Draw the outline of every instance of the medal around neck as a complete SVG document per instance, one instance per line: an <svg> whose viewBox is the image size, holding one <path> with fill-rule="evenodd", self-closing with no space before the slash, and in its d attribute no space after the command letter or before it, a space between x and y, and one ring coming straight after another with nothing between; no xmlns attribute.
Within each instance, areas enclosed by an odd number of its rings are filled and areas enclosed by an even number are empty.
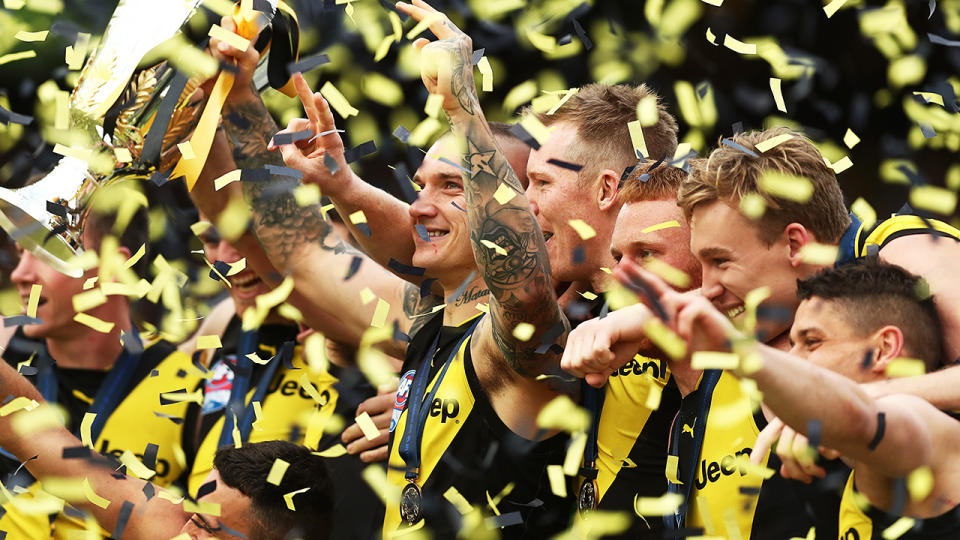
<svg viewBox="0 0 960 540"><path fill-rule="evenodd" d="M420 487L414 482L410 481L402 490L400 502L400 514L403 521L410 526L414 525L422 519L422 495Z"/></svg>
<svg viewBox="0 0 960 540"><path fill-rule="evenodd" d="M585 479L581 484L578 496L578 510L584 518L592 511L597 509L598 503L597 485L595 480Z"/></svg>

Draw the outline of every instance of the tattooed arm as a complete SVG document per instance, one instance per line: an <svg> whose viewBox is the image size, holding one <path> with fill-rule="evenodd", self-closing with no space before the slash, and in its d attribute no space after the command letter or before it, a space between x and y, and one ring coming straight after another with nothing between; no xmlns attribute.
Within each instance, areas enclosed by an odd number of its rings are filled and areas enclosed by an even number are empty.
<svg viewBox="0 0 960 540"><path fill-rule="evenodd" d="M479 106L473 79L472 42L443 15L418 0L414 5L398 4L398 8L418 20L434 19L430 29L441 41L427 44L424 38L414 44L422 49L422 76L429 93L444 96L443 106L455 134L465 141L464 187L473 249L478 268L490 290L490 322L482 324L476 340L482 342L488 333L498 353L514 372L523 377L533 377L556 365L559 359L554 344L562 344L567 334L568 324L560 309L552 286L549 262L543 236L519 182L492 133ZM529 339L514 337L514 330L520 322L533 325L533 332ZM501 203L495 195L499 191L509 194L510 198Z"/></svg>
<svg viewBox="0 0 960 540"><path fill-rule="evenodd" d="M268 151L267 144L278 129L256 92L240 90L225 103L223 127L233 150L233 159L237 167L247 171L261 171L259 175L244 174L240 183L243 197L250 206L253 232L276 271L274 282L280 281L284 275L292 277L294 287L288 301L300 310L311 327L325 332L324 320L317 313L333 313L354 337L345 341L352 343L373 323L391 325L396 321L400 330L408 333L423 321L417 310L432 302L430 297L408 308L409 302L404 302L407 284L341 240L329 223L325 221L319 204L300 206L293 191L302 184L297 178L280 174L266 175L265 165L285 166L277 152ZM388 340L382 343L384 351L396 356L404 354L405 343ZM377 301L361 302L360 290L368 287L377 296ZM388 305L384 320L375 320L373 315L384 312L383 301ZM226 54L238 54L217 44L218 50Z"/></svg>

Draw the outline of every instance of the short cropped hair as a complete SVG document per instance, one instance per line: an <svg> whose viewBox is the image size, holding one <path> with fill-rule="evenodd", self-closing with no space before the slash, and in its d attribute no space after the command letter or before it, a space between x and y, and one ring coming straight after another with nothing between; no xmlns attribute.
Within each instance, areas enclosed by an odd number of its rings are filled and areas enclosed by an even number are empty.
<svg viewBox="0 0 960 540"><path fill-rule="evenodd" d="M689 220L697 205L720 201L737 205L746 194L759 194L766 204L766 210L759 221L757 231L759 238L769 245L775 242L788 224L796 222L810 230L819 242L834 243L839 241L850 223L850 217L844 205L843 195L833 171L825 163L818 149L803 135L784 127L778 127L766 130L741 133L732 137L733 142L759 155L755 157L722 142L710 155L704 167L695 171L682 183L678 196L678 202ZM760 178L767 170L808 178L813 186L813 193L807 202L799 202L773 196L759 188ZM791 138L764 152L758 152L756 144L788 133Z"/></svg>
<svg viewBox="0 0 960 540"><path fill-rule="evenodd" d="M283 540L290 531L295 529L301 538L309 540L325 540L329 537L333 511L333 490L330 477L323 458L312 454L307 448L287 441L266 441L257 443L247 443L239 448L228 446L217 451L214 458L214 466L225 484L239 491L251 499L251 540ZM286 461L289 465L278 486L268 482L267 478L277 458ZM296 496L294 500L296 511L289 510L284 499L284 495L305 488L310 488Z"/></svg>
<svg viewBox="0 0 960 540"><path fill-rule="evenodd" d="M687 175L687 172L679 168L663 163L652 169L653 162L649 162L635 168L623 182L617 194L617 202L621 204L628 204L639 202L675 198L679 187Z"/></svg>
<svg viewBox="0 0 960 540"><path fill-rule="evenodd" d="M637 119L637 106L640 100L648 96L654 96L657 100L658 121L655 125L642 127L644 141L650 158L657 160L664 156L672 157L676 150L678 125L655 92L644 84L636 86L626 84L608 85L594 83L582 87L552 114L537 113L536 117L547 127L565 121L576 126L580 142L571 152L576 163L584 166L580 178L589 178L605 168L621 171L638 162L627 124Z"/></svg>
<svg viewBox="0 0 960 540"><path fill-rule="evenodd" d="M132 215L127 225L117 238L119 245L128 249L132 256L143 246L146 253L131 268L139 278L147 277L147 268L150 263L149 226L149 215L147 209L141 206ZM83 224L84 229L91 235L92 245L83 247L86 249L99 251L102 240L108 235L117 234L113 230L118 217L117 211L100 212L95 208L86 214Z"/></svg>
<svg viewBox="0 0 960 540"><path fill-rule="evenodd" d="M828 268L813 276L803 280L798 280L797 295L800 301L816 297L834 302L847 317L847 321L859 335L865 336L887 325L895 326L902 331L904 338L904 348L907 355L923 360L929 372L940 366L942 329L933 299L924 280L895 265L879 261L874 256L835 268Z"/></svg>

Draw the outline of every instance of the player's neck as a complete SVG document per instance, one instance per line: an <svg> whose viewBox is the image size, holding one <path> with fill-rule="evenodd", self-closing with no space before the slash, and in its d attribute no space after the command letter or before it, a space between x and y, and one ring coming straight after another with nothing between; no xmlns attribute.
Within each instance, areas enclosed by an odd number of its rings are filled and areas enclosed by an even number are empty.
<svg viewBox="0 0 960 540"><path fill-rule="evenodd" d="M88 328L75 337L59 338L47 338L47 347L51 356L56 362L59 367L78 369L95 369L106 370L113 366L123 348L120 338L120 332L130 332L130 319L123 319L123 323L117 323L109 333L102 333Z"/></svg>
<svg viewBox="0 0 960 540"><path fill-rule="evenodd" d="M483 279L478 275L473 278L459 293L456 298L448 298L454 292L453 288L448 289L445 283L444 288L444 293L447 298L447 302L444 311L444 326L456 326L473 317L479 313L477 305L481 303L489 306L489 290ZM458 283L452 287L460 288Z"/></svg>

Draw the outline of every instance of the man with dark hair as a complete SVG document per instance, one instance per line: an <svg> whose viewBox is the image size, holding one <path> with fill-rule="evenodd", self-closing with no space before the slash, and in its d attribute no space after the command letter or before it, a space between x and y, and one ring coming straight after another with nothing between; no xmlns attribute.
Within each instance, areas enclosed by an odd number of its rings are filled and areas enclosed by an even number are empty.
<svg viewBox="0 0 960 540"><path fill-rule="evenodd" d="M956 538L960 530L960 515L955 510L960 492L960 464L955 451L960 441L960 424L924 400L909 395L893 395L877 399L869 397L857 383L884 380L915 361L934 366L939 359L939 324L932 300L923 294L923 281L898 267L870 260L823 271L799 284L800 303L790 333L790 354L748 338L702 296L676 293L653 274L635 267L621 274L630 283L641 279L653 293L669 327L689 344L694 361L722 352L733 360L732 374L755 381L766 405L777 417L757 440L756 445L745 453L755 465L763 464L771 447L786 426L841 454L853 469L835 513L841 538L878 538L902 516L927 520L916 533L901 538ZM647 333L648 322L657 317L646 305L638 304L622 311L622 315L604 324L618 333L613 343L638 339ZM607 362L603 348L568 348L571 356L563 361L583 367ZM728 469L750 477L759 474L738 457L713 472L726 475ZM791 448L781 438L777 453L789 456L807 442ZM856 491L865 496L874 509L856 506ZM915 484L908 499L902 481L908 475ZM572 332L571 344L591 337ZM904 356L922 359L909 361Z"/></svg>
<svg viewBox="0 0 960 540"><path fill-rule="evenodd" d="M89 437L89 443L101 453L144 460L155 473L154 482L164 486L178 479L188 466L179 457L186 403L174 400L164 404L156 396L196 385L200 379L189 357L176 351L174 345L154 337L141 339L130 317L130 297L137 294L125 286L138 280L126 266L140 248L146 209L138 208L129 224L142 230L128 234L124 245L106 240L112 233L117 213L94 204L81 237L84 249L100 249L100 263L76 279L62 274L29 252L21 250L19 264L10 277L17 287L24 306L24 314L35 317L7 333L3 358L6 364L24 370L46 400L61 405L67 411L69 431ZM2 530L31 537L50 535L51 524L46 514L29 514L19 511L16 503L6 505L0 524ZM83 527L83 520L59 511L51 526L63 533ZM25 474L16 481L31 488L22 498L36 497L41 487ZM7 456L3 461L4 473L12 472L20 462ZM36 298L36 313L31 313L31 298ZM111 270L101 275L103 267Z"/></svg>
<svg viewBox="0 0 960 540"><path fill-rule="evenodd" d="M813 143L802 134L782 127L737 134L732 139L740 148L722 144L712 152L704 168L684 181L678 200L692 226L691 248L703 266L703 294L733 319L742 322L746 294L765 285L770 289L762 304L769 316L759 318L757 327L768 343L786 349L792 314L797 305L795 282L835 263L842 264L870 254L914 272L926 280L944 326L943 343L946 366L960 358L960 288L956 287L960 262L960 231L944 222L915 215L897 215L873 224L864 222L846 210L838 180ZM942 370L917 379L895 380L874 385L873 392L906 392L922 397L945 409L960 408L960 396L950 378L960 377L960 368ZM802 177L795 185L810 196L781 196L774 188L779 175ZM836 249L836 256L826 258L811 256L817 244Z"/></svg>
<svg viewBox="0 0 960 540"><path fill-rule="evenodd" d="M185 535L192 540L215 539L283 540L291 531L308 540L327 540L333 516L332 489L323 458L298 445L284 441L270 441L220 449L214 459L215 465L195 500L185 500L165 491L157 484L131 476L114 476L120 465L110 454L100 455L83 446L80 440L56 421L50 422L51 410L38 391L10 366L0 363L0 388L15 399L11 413L0 417L0 445L25 462L25 467L38 478L56 480L71 502L91 513L106 531L98 534L120 539L171 538ZM6 531L18 538L38 538L40 534ZM85 494L78 499L67 494L76 491L81 485Z"/></svg>

